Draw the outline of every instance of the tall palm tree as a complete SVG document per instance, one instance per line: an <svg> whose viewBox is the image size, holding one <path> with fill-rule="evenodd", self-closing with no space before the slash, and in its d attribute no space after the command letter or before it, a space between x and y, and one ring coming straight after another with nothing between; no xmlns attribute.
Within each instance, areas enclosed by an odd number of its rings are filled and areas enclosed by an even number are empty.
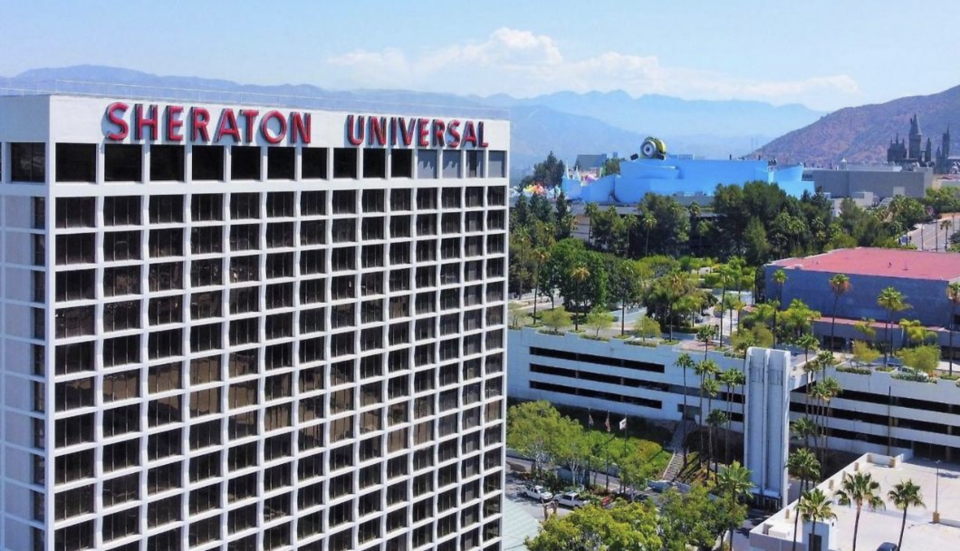
<svg viewBox="0 0 960 551"><path fill-rule="evenodd" d="M584 283L591 275L589 270L586 266L580 265L571 270L571 276L577 283L577 305L579 310L583 310L583 290L582 288ZM574 316L575 326L575 330L578 330L580 316L575 313Z"/></svg>
<svg viewBox="0 0 960 551"><path fill-rule="evenodd" d="M948 324L949 338L949 374L952 375L953 357L953 336L957 307L960 306L960 282L951 282L947 288L947 297L951 304L951 317Z"/></svg>
<svg viewBox="0 0 960 551"><path fill-rule="evenodd" d="M593 202L589 202L585 207L585 214L588 219L588 243L593 244L593 225L594 218L600 213L599 208L597 204Z"/></svg>
<svg viewBox="0 0 960 551"><path fill-rule="evenodd" d="M541 248L534 251L534 256L536 260L534 277L535 281L535 288L533 310L533 320L535 324L537 320L537 307L540 288L540 279L539 275L542 264L549 258L549 253L545 250Z"/></svg>
<svg viewBox="0 0 960 551"><path fill-rule="evenodd" d="M811 394L815 386L816 374L822 369L822 365L818 358L816 358L812 361L806 361L802 366L804 373L809 377L805 389L806 398L805 413L809 417L812 406Z"/></svg>
<svg viewBox="0 0 960 551"><path fill-rule="evenodd" d="M713 443L714 426L711 422L711 416L715 422L720 420L713 415L712 401L716 397L720 390L720 384L715 377L706 378L702 383L702 392L706 394L708 403L706 423L708 428L708 470L709 472L711 463L716 464L715 459Z"/></svg>
<svg viewBox="0 0 960 551"><path fill-rule="evenodd" d="M895 288L891 286L883 289L879 295L876 303L887 312L886 328L888 344L885 348L884 353L884 362L887 363L889 354L892 350L893 342L891 327L893 319L893 314L907 309L911 306L905 302L903 294Z"/></svg>
<svg viewBox="0 0 960 551"><path fill-rule="evenodd" d="M804 522L808 522L812 524L812 530L810 540L806 548L811 550L813 541L816 537L816 524L825 520L837 518L835 514L832 510L832 501L819 489L816 488L805 493L799 500L797 508L797 513L803 518Z"/></svg>
<svg viewBox="0 0 960 551"><path fill-rule="evenodd" d="M952 221L945 219L940 222L940 227L944 232L944 249L945 251L949 248L949 243L948 232L952 226Z"/></svg>
<svg viewBox="0 0 960 551"><path fill-rule="evenodd" d="M902 544L908 507L924 507L925 505L922 500L922 495L920 486L914 483L911 478L906 481L896 484L893 490L890 490L887 495L889 500L894 504L896 508L903 511L900 534L897 547L898 551L902 551Z"/></svg>
<svg viewBox="0 0 960 551"><path fill-rule="evenodd" d="M720 370L716 363L711 360L704 360L696 364L694 373L700 377L699 394L699 414L698 418L699 432L699 461L702 461L703 451L703 426L706 420L706 416L703 408L704 382L709 374L711 377Z"/></svg>
<svg viewBox="0 0 960 551"><path fill-rule="evenodd" d="M835 274L830 280L830 287L834 297L834 301L832 313L830 344L829 346L831 350L834 349L835 325L837 314L837 310L839 299L852 288L850 278L844 274Z"/></svg>
<svg viewBox="0 0 960 551"><path fill-rule="evenodd" d="M790 475L800 480L800 490L801 498L806 491L807 482L820 478L820 464L813 453L808 448L800 448L788 457L787 468ZM798 536L799 514L795 514L794 525L793 543L792 550L796 551L797 538Z"/></svg>
<svg viewBox="0 0 960 551"><path fill-rule="evenodd" d="M709 416L708 414L707 422L709 429L709 455L714 467L714 472L716 475L719 463L716 459L714 449L714 440L713 436L717 429L727 424L728 418L727 413L720 409L711 410ZM716 384L716 380L707 380L708 383L712 381Z"/></svg>
<svg viewBox="0 0 960 551"><path fill-rule="evenodd" d="M821 419L822 433L821 431L822 444L820 447L822 453L821 458L821 462L826 463L826 453L828 449L829 425L828 418L832 416L831 412L832 408L832 399L838 397L842 392L842 388L838 380L833 377L826 377L817 385L823 388L819 393L822 406Z"/></svg>
<svg viewBox="0 0 960 551"><path fill-rule="evenodd" d="M723 343L723 316L728 305L726 298L728 288L728 284L732 282L731 269L729 265L721 265L718 270L722 289L719 304L719 343L721 347Z"/></svg>
<svg viewBox="0 0 960 551"><path fill-rule="evenodd" d="M812 438L817 439L819 432L819 428L814 421L807 417L799 418L791 424L791 431L795 437L803 441L804 445L808 448L810 445L810 439Z"/></svg>
<svg viewBox="0 0 960 551"><path fill-rule="evenodd" d="M783 291L783 287L788 278L785 271L780 269L774 273L773 278L774 283L776 284L778 289L777 308L774 312L773 319L773 327L774 347L777 343L777 313L780 304L783 304L782 295Z"/></svg>
<svg viewBox="0 0 960 551"><path fill-rule="evenodd" d="M642 224L645 231L645 246L644 255L649 257L649 245L650 235L657 225L657 219L649 212L642 217Z"/></svg>
<svg viewBox="0 0 960 551"><path fill-rule="evenodd" d="M739 461L735 461L720 471L717 478L717 486L720 491L721 495L725 495L733 503L739 503L748 496L753 488L750 470L742 466ZM730 549L733 549L733 532L736 526L731 524L728 528Z"/></svg>
<svg viewBox="0 0 960 551"><path fill-rule="evenodd" d="M852 551L856 551L860 516L864 505L871 511L885 508L884 502L879 494L880 488L879 482L875 481L869 473L858 472L853 474L845 473L841 482L840 487L835 493L839 506L856 506L855 523L853 537Z"/></svg>
<svg viewBox="0 0 960 551"><path fill-rule="evenodd" d="M819 347L819 342L816 337L809 333L803 333L795 342L795 344L804 350L804 361L809 363L809 353L811 349L815 350Z"/></svg>
<svg viewBox="0 0 960 551"><path fill-rule="evenodd" d="M729 443L731 430L729 425L732 423L732 414L733 390L738 387L746 384L746 377L744 371L737 369L728 369L721 374L720 380L727 388L726 396L727 406L727 429L724 438L724 455L725 461L729 456Z"/></svg>
<svg viewBox="0 0 960 551"><path fill-rule="evenodd" d="M682 432L683 441L682 444L684 452L687 450L686 442L687 435L686 430L686 421L685 417L687 410L687 370L695 367L695 362L689 354L683 353L678 358L674 365L683 369L683 412L681 416Z"/></svg>
<svg viewBox="0 0 960 551"><path fill-rule="evenodd" d="M715 329L712 325L706 324L697 328L696 339L704 344L704 360L706 360L709 348L709 344L713 337Z"/></svg>

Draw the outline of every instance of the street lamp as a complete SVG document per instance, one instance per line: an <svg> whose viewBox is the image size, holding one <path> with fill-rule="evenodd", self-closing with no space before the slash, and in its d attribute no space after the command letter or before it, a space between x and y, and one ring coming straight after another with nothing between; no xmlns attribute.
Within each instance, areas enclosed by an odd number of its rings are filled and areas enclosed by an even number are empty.
<svg viewBox="0 0 960 551"><path fill-rule="evenodd" d="M940 519L939 508L939 490L940 468L940 460L936 460L936 473L935 496L935 510L933 516L933 522L938 524Z"/></svg>

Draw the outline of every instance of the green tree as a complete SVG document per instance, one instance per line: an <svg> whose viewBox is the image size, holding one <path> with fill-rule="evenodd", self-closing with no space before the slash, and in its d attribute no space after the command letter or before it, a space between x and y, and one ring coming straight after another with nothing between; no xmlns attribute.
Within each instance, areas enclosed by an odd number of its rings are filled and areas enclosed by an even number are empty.
<svg viewBox="0 0 960 551"><path fill-rule="evenodd" d="M575 266L570 272L570 276L577 283L577 290L576 294L577 300L577 308L582 311L584 308L584 292L583 288L585 283L589 278L591 273L587 267L583 265ZM579 325L580 315L576 315L574 319L575 330L579 330Z"/></svg>
<svg viewBox="0 0 960 551"><path fill-rule="evenodd" d="M615 320L614 316L610 313L600 308L595 308L586 316L585 325L591 329L595 330L595 335L598 339L601 331L609 329L613 324Z"/></svg>
<svg viewBox="0 0 960 551"><path fill-rule="evenodd" d="M538 249L533 252L536 263L534 275L535 289L534 293L533 316L535 322L537 318L537 313L538 301L540 293L541 277L541 269L544 264L549 258L549 252L543 249Z"/></svg>
<svg viewBox="0 0 960 551"><path fill-rule="evenodd" d="M808 482L818 479L820 476L820 463L812 452L806 448L802 448L789 455L787 463L788 472L791 476L800 480L800 492L801 496L805 493ZM796 551L796 547L798 535L799 514L794 514L794 526L792 551Z"/></svg>
<svg viewBox="0 0 960 551"><path fill-rule="evenodd" d="M662 548L662 541L658 534L657 517L655 510L647 505L635 503L631 504L620 503L608 510L592 504L575 510L568 515L561 517L555 515L543 523L540 533L534 538L526 540L525 544L530 551L654 551Z"/></svg>
<svg viewBox="0 0 960 551"><path fill-rule="evenodd" d="M778 305L783 303L782 298L784 284L787 280L787 276L785 270L779 269L773 274L773 280L777 288L777 303ZM777 340L778 327L777 320L777 310L774 310L773 315L774 346L776 346Z"/></svg>
<svg viewBox="0 0 960 551"><path fill-rule="evenodd" d="M709 345L712 340L716 330L714 326L707 324L697 327L696 340L703 343L704 347L704 359L706 361L709 349Z"/></svg>
<svg viewBox="0 0 960 551"><path fill-rule="evenodd" d="M854 340L852 346L852 351L854 360L857 364L862 365L872 364L874 362L880 357L880 353L864 341Z"/></svg>
<svg viewBox="0 0 960 551"><path fill-rule="evenodd" d="M830 287L834 297L832 313L830 344L831 350L834 346L835 330L835 325L837 314L837 310L840 298L849 291L852 287L849 277L843 274L836 274L830 278Z"/></svg>
<svg viewBox="0 0 960 551"><path fill-rule="evenodd" d="M707 412L705 411L703 402L705 390L705 382L708 377L712 377L719 372L719 367L714 361L705 359L704 361L698 362L694 368L696 375L700 377L699 394L699 412L698 416L699 436L699 455L702 457L704 453L703 428L706 421Z"/></svg>
<svg viewBox="0 0 960 551"><path fill-rule="evenodd" d="M879 295L876 303L885 310L887 314L886 324L887 342L884 352L884 361L887 362L889 355L893 348L893 337L891 327L893 320L894 314L910 308L910 305L906 303L903 295L898 290L891 286L883 289Z"/></svg>
<svg viewBox="0 0 960 551"><path fill-rule="evenodd" d="M832 509L832 503L822 491L816 488L803 494L800 499L797 508L797 513L803 518L804 522L812 524L811 541L816 540L816 524L826 520L835 519L836 515Z"/></svg>
<svg viewBox="0 0 960 551"><path fill-rule="evenodd" d="M872 479L872 475L868 473L858 472L853 474L845 473L840 484L840 489L835 492L838 504L842 506L854 506L856 510L853 538L852 551L856 551L860 516L864 505L871 511L885 508L883 500L879 494L880 484Z"/></svg>
<svg viewBox="0 0 960 551"><path fill-rule="evenodd" d="M524 402L509 408L507 419L507 445L516 450L521 454L532 459L534 463L534 472L539 473L556 459L563 439L557 437L563 424L563 417L549 402L542 400L533 402Z"/></svg>
<svg viewBox="0 0 960 551"><path fill-rule="evenodd" d="M874 328L875 320L864 318L853 324L854 330L863 335L865 340L872 342L876 336L876 329Z"/></svg>
<svg viewBox="0 0 960 551"><path fill-rule="evenodd" d="M645 316L638 317L634 324L634 330L641 338L644 343L650 338L659 338L662 334L660 324L654 319L644 315Z"/></svg>
<svg viewBox="0 0 960 551"><path fill-rule="evenodd" d="M528 323L531 317L523 309L524 307L522 303L511 301L508 306L508 315L511 329L519 329Z"/></svg>
<svg viewBox="0 0 960 551"><path fill-rule="evenodd" d="M729 420L728 414L724 411L720 409L711 410L707 417L707 422L709 434L709 452L710 460L713 464L715 474L718 467L719 461L717 461L715 454L714 435L718 429L725 426ZM716 384L716 380L708 380L707 383L712 383Z"/></svg>
<svg viewBox="0 0 960 551"><path fill-rule="evenodd" d="M659 522L664 551L686 551L691 547L698 549L712 549L716 544L717 537L725 531L727 524L721 513L718 501L711 498L707 490L700 483L694 483L689 492L683 494L672 488L664 492L660 505L660 513Z"/></svg>
<svg viewBox="0 0 960 551"><path fill-rule="evenodd" d="M939 364L940 356L940 348L936 345L926 345L913 348L905 348L899 351L898 355L906 366L910 367L928 374L933 374Z"/></svg>
<svg viewBox="0 0 960 551"><path fill-rule="evenodd" d="M541 321L542 325L548 328L553 334L560 334L562 330L567 328L573 323L570 315L563 306L544 311L541 317Z"/></svg>
<svg viewBox="0 0 960 551"><path fill-rule="evenodd" d="M805 333L796 340L795 344L804 350L804 361L809 363L809 353L811 349L817 350L819 343L816 337L808 333Z"/></svg>
<svg viewBox="0 0 960 551"><path fill-rule="evenodd" d="M608 158L604 163L602 170L602 175L620 174L620 167L622 159L618 158Z"/></svg>
<svg viewBox="0 0 960 551"><path fill-rule="evenodd" d="M909 507L925 507L922 497L921 488L910 479L895 485L893 490L888 491L888 499L894 504L896 508L903 511L900 534L897 547L898 551L903 551L902 543L905 530L907 511Z"/></svg>
<svg viewBox="0 0 960 551"><path fill-rule="evenodd" d="M819 436L819 428L815 422L808 417L802 417L791 423L791 431L794 436L804 442L804 446L808 448L810 447L810 440L812 437L815 441Z"/></svg>
<svg viewBox="0 0 960 551"><path fill-rule="evenodd" d="M722 469L718 476L717 486L720 493L733 503L739 503L750 495L753 488L751 480L751 472L740 464L738 461L733 461L731 465ZM741 518L739 523L732 523L728 525L729 537L729 545L732 550L733 546L733 532L743 520Z"/></svg>
<svg viewBox="0 0 960 551"><path fill-rule="evenodd" d="M688 409L687 402L688 389L687 380L687 370L695 368L696 363L688 353L684 352L677 359L674 365L682 369L683 371L683 411L681 417L681 423L683 423L683 439L682 444L685 451L687 450L686 417Z"/></svg>
<svg viewBox="0 0 960 551"><path fill-rule="evenodd" d="M628 306L634 305L642 300L644 275L640 264L631 260L613 257L609 263L609 293L612 299L619 304L621 312L621 335L625 334L625 313Z"/></svg>
<svg viewBox="0 0 960 551"><path fill-rule="evenodd" d="M960 282L951 282L947 288L947 296L951 306L951 316L947 326L949 334L948 359L949 357L949 373L952 377L953 359L954 354L953 347L953 334L954 332L957 308L960 304Z"/></svg>
<svg viewBox="0 0 960 551"><path fill-rule="evenodd" d="M729 443L731 431L731 425L733 417L732 406L733 400L731 399L733 392L738 388L746 385L746 376L744 371L737 369L728 369L721 374L719 381L727 387L727 410L726 414L727 420L727 429L724 438L724 457L726 461L729 456Z"/></svg>
<svg viewBox="0 0 960 551"><path fill-rule="evenodd" d="M794 340L798 339L810 331L814 321L820 318L821 312L810 309L801 299L793 299L787 309L782 312L782 324L784 334L792 336Z"/></svg>
<svg viewBox="0 0 960 551"><path fill-rule="evenodd" d="M554 207L555 209L555 240L558 241L571 237L572 230L575 224L575 218L571 212L568 199L563 191L560 191L556 199Z"/></svg>

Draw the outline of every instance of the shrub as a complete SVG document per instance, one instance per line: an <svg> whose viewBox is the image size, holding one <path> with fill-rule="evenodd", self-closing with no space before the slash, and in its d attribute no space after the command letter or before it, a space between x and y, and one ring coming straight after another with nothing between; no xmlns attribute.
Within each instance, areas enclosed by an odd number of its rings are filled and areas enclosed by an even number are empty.
<svg viewBox="0 0 960 551"><path fill-rule="evenodd" d="M869 375L873 372L871 370L866 368L848 367L839 367L835 369L839 372L849 373L861 375Z"/></svg>

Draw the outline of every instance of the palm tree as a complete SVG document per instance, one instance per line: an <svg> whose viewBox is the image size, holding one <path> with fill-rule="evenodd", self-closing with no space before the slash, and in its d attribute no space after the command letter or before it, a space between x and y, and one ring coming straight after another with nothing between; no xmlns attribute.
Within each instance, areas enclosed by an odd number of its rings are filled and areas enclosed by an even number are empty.
<svg viewBox="0 0 960 551"><path fill-rule="evenodd" d="M940 229L944 230L944 250L947 250L949 245L948 232L952 225L952 221L945 219L940 222Z"/></svg>
<svg viewBox="0 0 960 551"><path fill-rule="evenodd" d="M583 292L583 284L591 275L589 270L586 266L580 265L571 270L571 276L577 283L577 305L579 310L583 310L583 302L582 298ZM575 320L575 330L578 330L579 320L580 316L575 312L574 322Z"/></svg>
<svg viewBox="0 0 960 551"><path fill-rule="evenodd" d="M807 417L799 418L791 424L791 431L797 439L801 439L806 447L810 447L810 438L817 438L819 433L819 428L815 422Z"/></svg>
<svg viewBox="0 0 960 551"><path fill-rule="evenodd" d="M709 428L709 454L714 466L714 472L716 473L720 462L715 458L714 451L714 440L713 435L717 429L726 425L729 419L727 413L719 409L711 410L708 416L707 421ZM710 380L707 381L709 384Z"/></svg>
<svg viewBox="0 0 960 551"><path fill-rule="evenodd" d="M704 344L704 360L706 360L709 348L709 344L713 337L715 329L712 325L706 324L697 328L696 339Z"/></svg>
<svg viewBox="0 0 960 551"><path fill-rule="evenodd" d="M905 303L903 295L898 290L891 286L883 289L879 295L877 301L878 305L883 308L887 313L886 328L888 344L884 351L884 362L887 363L889 354L892 350L893 342L891 328L894 314L910 308L909 304Z"/></svg>
<svg viewBox="0 0 960 551"><path fill-rule="evenodd" d="M816 374L822 369L822 365L817 357L812 361L807 361L803 364L802 368L808 379L805 389L806 398L805 413L808 417L810 414L812 402L811 401L811 396L813 389L815 386Z"/></svg>
<svg viewBox="0 0 960 551"><path fill-rule="evenodd" d="M906 481L896 484L893 490L890 490L887 495L889 500L893 502L897 509L901 509L903 512L900 534L897 549L902 551L902 542L905 529L905 525L908 507L924 507L925 505L922 500L921 488L910 479Z"/></svg>
<svg viewBox="0 0 960 551"><path fill-rule="evenodd" d="M540 281L539 274L541 266L549 257L549 255L547 251L543 249L538 249L533 252L536 260L534 277L535 281L535 289L533 309L533 320L535 324L537 320L537 306L540 287Z"/></svg>
<svg viewBox="0 0 960 551"><path fill-rule="evenodd" d="M703 449L703 425L706 419L703 407L704 383L708 374L711 376L719 371L717 364L711 360L704 360L696 364L694 373L700 377L699 394L699 414L698 418L699 432L699 455L702 457L698 460L702 461Z"/></svg>
<svg viewBox="0 0 960 551"><path fill-rule="evenodd" d="M837 309L839 300L843 294L847 293L852 287L849 277L843 274L837 274L830 278L831 291L834 296L834 300L831 326L830 349L834 348L835 325L837 314Z"/></svg>
<svg viewBox="0 0 960 551"><path fill-rule="evenodd" d="M644 255L647 256L649 255L649 243L650 235L655 227L656 229L657 222L656 218L649 212L643 215L642 224L645 231L645 244Z"/></svg>
<svg viewBox="0 0 960 551"><path fill-rule="evenodd" d="M949 374L952 375L953 353L953 332L955 323L957 307L960 306L960 282L951 282L947 288L947 297L951 304L951 317L948 324L949 338Z"/></svg>
<svg viewBox="0 0 960 551"><path fill-rule="evenodd" d="M711 418L715 421L721 420L713 415L712 400L716 397L720 390L720 384L716 378L711 377L704 380L702 384L702 391L707 395L708 401L706 423L708 427L708 470L709 472L711 463L716 464L713 443L714 426L711 422ZM716 469L713 470L716 474Z"/></svg>
<svg viewBox="0 0 960 551"><path fill-rule="evenodd" d="M806 491L806 487L808 482L820 477L820 464L813 453L808 448L801 448L788 457L787 468L790 475L800 480L800 487L801 497ZM799 514L795 514L793 541L792 551L796 551L796 546L798 534Z"/></svg>
<svg viewBox="0 0 960 551"><path fill-rule="evenodd" d="M816 350L819 345L819 341L812 335L808 333L805 333L795 341L795 344L804 350L804 361L809 363L809 353L811 349Z"/></svg>
<svg viewBox="0 0 960 551"><path fill-rule="evenodd" d="M879 495L880 483L872 479L872 475L868 473L858 472L853 474L845 473L841 482L841 488L834 493L840 506L856 506L856 511L852 551L856 551L859 522L863 506L866 505L870 511L885 508L884 501Z"/></svg>
<svg viewBox="0 0 960 551"><path fill-rule="evenodd" d="M822 491L816 488L805 493L800 499L797 506L797 512L803 519L805 523L808 522L812 524L812 529L810 541L807 546L807 549L813 549L812 544L816 537L816 523L831 519L835 519L836 515L832 510L832 503Z"/></svg>
<svg viewBox="0 0 960 551"><path fill-rule="evenodd" d="M685 453L687 448L686 443L687 434L686 433L686 420L685 418L687 410L687 369L695 367L695 363L690 355L685 352L678 357L674 365L683 369L683 412L681 416L682 432L683 440L682 445Z"/></svg>
<svg viewBox="0 0 960 551"><path fill-rule="evenodd" d="M600 213L599 208L597 204L593 202L589 202L585 207L585 214L588 219L588 243L593 244L593 235L592 231L594 218Z"/></svg>
<svg viewBox="0 0 960 551"><path fill-rule="evenodd" d="M777 311L779 309L779 305L783 303L782 297L783 287L788 278L784 270L780 269L774 273L773 278L774 283L777 285L778 289L777 308L774 312L773 319L773 325L774 347L777 343Z"/></svg>
<svg viewBox="0 0 960 551"><path fill-rule="evenodd" d="M733 503L738 503L743 499L748 497L753 487L751 480L751 472L740 464L739 461L734 461L720 472L717 479L717 486L721 494L726 496ZM735 525L728 526L729 534L730 549L733 549L733 532L736 527Z"/></svg>
<svg viewBox="0 0 960 551"><path fill-rule="evenodd" d="M731 268L727 265L721 265L718 271L719 271L720 281L722 290L719 305L719 343L722 347L723 339L723 318L725 310L728 305L726 299L727 292L731 277Z"/></svg>
<svg viewBox="0 0 960 551"><path fill-rule="evenodd" d="M819 425L823 428L819 435L823 442L819 445L821 452L821 461L825 463L829 432L828 423L827 419L830 415L832 399L836 397L842 392L842 388L838 380L832 377L827 377L817 383L814 394L821 405L821 410L819 414L821 420Z"/></svg>
<svg viewBox="0 0 960 551"><path fill-rule="evenodd" d="M690 225L693 230L697 232L698 242L697 251L698 249L698 255L702 255L702 234L699 232L700 228L698 223L701 216L701 208L698 203L694 201L688 208L690 219Z"/></svg>
<svg viewBox="0 0 960 551"><path fill-rule="evenodd" d="M744 371L737 369L728 369L721 374L720 379L723 384L727 387L726 399L727 403L727 429L724 438L724 458L726 461L729 456L729 443L731 430L729 426L732 422L732 414L733 392L735 388L746 384L746 377Z"/></svg>

